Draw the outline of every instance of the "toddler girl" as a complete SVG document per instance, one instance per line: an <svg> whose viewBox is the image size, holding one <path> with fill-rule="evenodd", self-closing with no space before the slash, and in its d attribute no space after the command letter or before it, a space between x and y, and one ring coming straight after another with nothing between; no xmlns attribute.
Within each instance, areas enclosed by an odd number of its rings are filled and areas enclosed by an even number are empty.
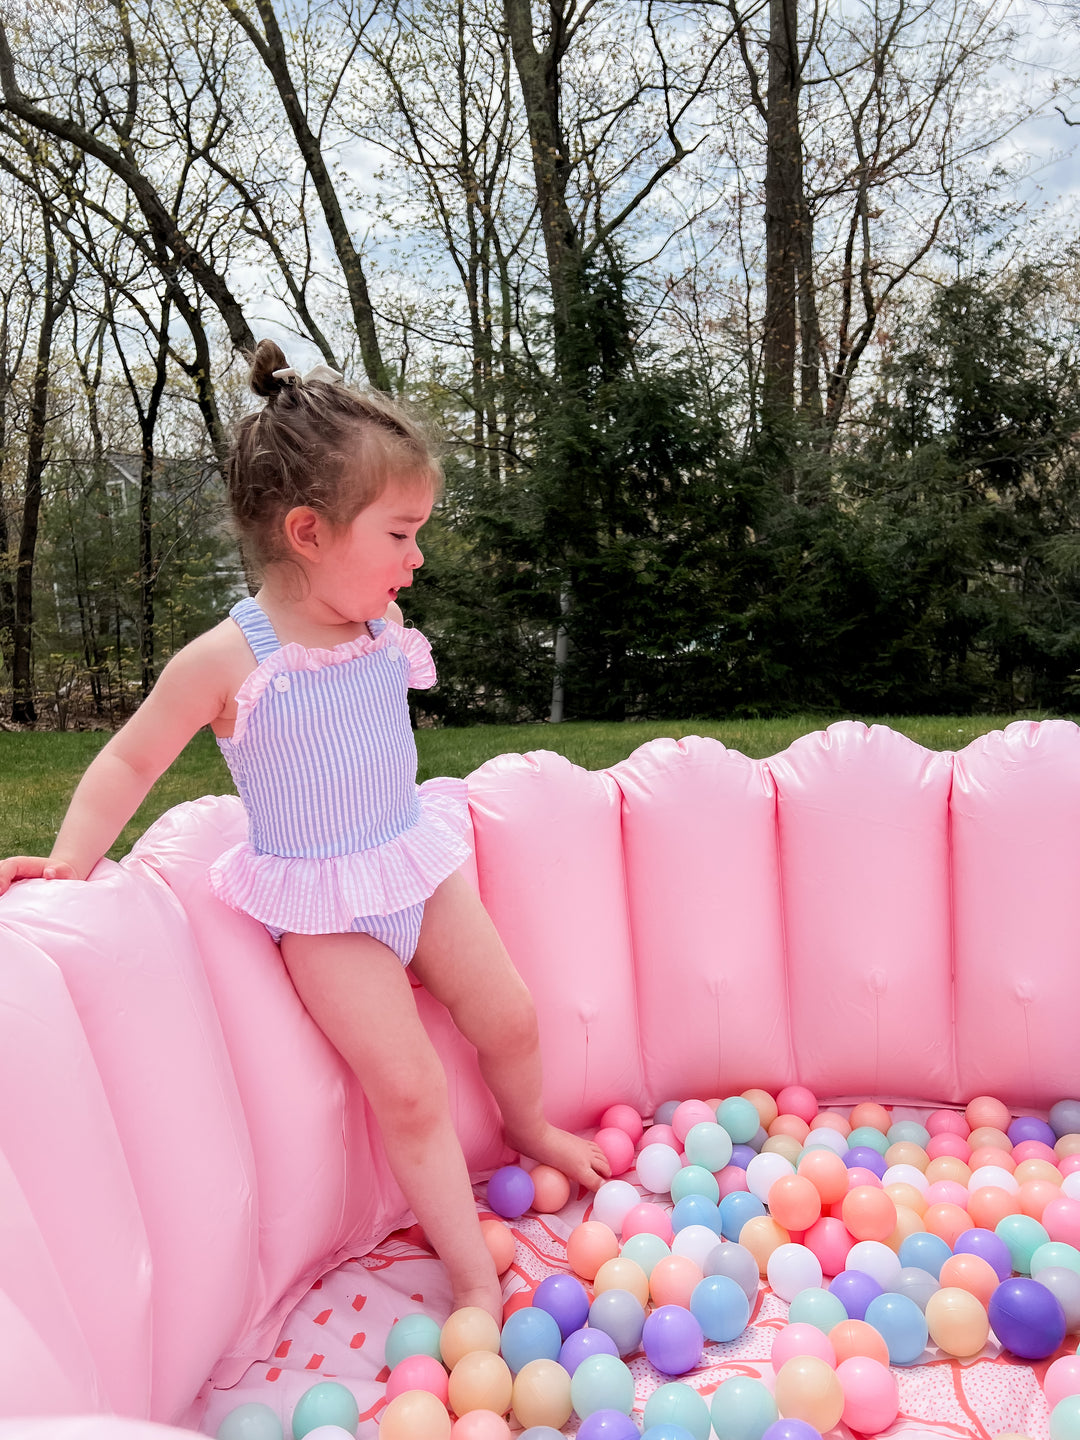
<svg viewBox="0 0 1080 1440"><path fill-rule="evenodd" d="M0 894L17 878L86 879L153 785L202 725L212 727L248 813L249 839L217 859L208 881L222 901L264 923L275 939L303 1005L357 1075L380 1125L388 1160L413 1212L448 1269L455 1306L480 1305L501 1322L500 1286L478 1222L464 1158L451 1122L445 1074L417 1014L406 965L445 1007L477 1051L482 1074L501 1108L509 1144L594 1189L609 1171L599 1147L548 1124L542 1112L538 1038L533 1004L474 891L458 870L468 854L465 784L438 779L419 786L405 691L436 681L427 640L404 626L396 601L424 560L416 540L437 495L440 472L418 429L387 400L352 391L324 366L303 380L273 343L263 340L253 356L251 386L267 403L240 423L228 474L229 499L247 551L262 573L261 589L169 661L148 699L92 762L76 791L49 858L19 857L0 863Z"/></svg>

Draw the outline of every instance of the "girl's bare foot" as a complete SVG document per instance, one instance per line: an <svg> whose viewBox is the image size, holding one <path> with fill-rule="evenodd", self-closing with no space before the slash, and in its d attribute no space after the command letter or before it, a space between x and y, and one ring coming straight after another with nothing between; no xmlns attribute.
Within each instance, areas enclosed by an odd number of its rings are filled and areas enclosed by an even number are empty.
<svg viewBox="0 0 1080 1440"><path fill-rule="evenodd" d="M600 1147L596 1144L545 1122L543 1129L535 1133L506 1136L509 1143L529 1158L553 1167L591 1191L596 1190L610 1175L610 1166Z"/></svg>

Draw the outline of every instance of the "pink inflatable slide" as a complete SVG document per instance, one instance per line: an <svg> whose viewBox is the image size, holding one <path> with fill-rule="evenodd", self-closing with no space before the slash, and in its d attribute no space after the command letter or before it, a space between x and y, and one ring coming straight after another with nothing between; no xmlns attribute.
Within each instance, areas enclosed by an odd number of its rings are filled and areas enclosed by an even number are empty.
<svg viewBox="0 0 1080 1440"><path fill-rule="evenodd" d="M1080 1091L1080 730L1069 722L1016 723L953 754L931 753L889 729L845 721L758 762L706 739L652 742L609 771L585 772L549 752L497 758L470 777L478 886L540 1009L549 1114L563 1126L586 1129L616 1100L650 1115L661 1102L801 1083L825 1102L871 1098L903 1106L959 1106L984 1093L1032 1114ZM358 1090L302 1009L263 928L219 905L205 884L208 863L241 836L244 815L233 796L183 804L159 819L122 863L102 862L88 884L22 883L0 905L0 1440L144 1440L216 1425L256 1374L264 1390L302 1316L328 1314L319 1286L354 1267L339 1300L354 1322L335 1372L343 1381L351 1342L363 1380L361 1436L375 1436L382 1343L359 1283L388 1267L375 1247L411 1223ZM509 1159L472 1054L421 991L421 1011L447 1064L462 1142L478 1180ZM312 1344L292 1396L329 1369ZM994 1434L985 1421L950 1422L934 1434ZM559 1228L555 1219L519 1242L534 1249ZM408 1293L386 1301L391 1320Z"/></svg>

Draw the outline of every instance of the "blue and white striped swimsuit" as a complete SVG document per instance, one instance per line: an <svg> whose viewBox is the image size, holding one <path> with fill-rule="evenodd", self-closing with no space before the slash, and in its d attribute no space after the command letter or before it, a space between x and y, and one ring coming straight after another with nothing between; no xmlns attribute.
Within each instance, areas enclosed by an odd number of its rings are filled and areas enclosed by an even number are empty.
<svg viewBox="0 0 1080 1440"><path fill-rule="evenodd" d="M264 923L276 940L284 933L323 934L357 931L378 937L407 964L415 950L426 898L469 856L466 782L443 778L416 785L417 758L407 705L407 688L429 688L436 680L428 642L420 632L380 619L368 621L368 634L331 649L309 649L293 642L282 647L267 615L251 597L231 609L258 663L237 694L238 713L233 736L217 740L249 817L248 840L224 853L210 869L210 886L222 901Z"/></svg>

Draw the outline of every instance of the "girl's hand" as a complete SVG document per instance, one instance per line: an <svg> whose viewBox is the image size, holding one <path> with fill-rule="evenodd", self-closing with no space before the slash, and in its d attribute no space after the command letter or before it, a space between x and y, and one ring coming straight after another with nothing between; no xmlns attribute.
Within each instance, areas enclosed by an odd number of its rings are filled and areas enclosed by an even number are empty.
<svg viewBox="0 0 1080 1440"><path fill-rule="evenodd" d="M36 878L68 880L75 880L79 878L73 866L65 862L52 860L42 857L16 856L0 862L0 894L5 893L15 881Z"/></svg>

